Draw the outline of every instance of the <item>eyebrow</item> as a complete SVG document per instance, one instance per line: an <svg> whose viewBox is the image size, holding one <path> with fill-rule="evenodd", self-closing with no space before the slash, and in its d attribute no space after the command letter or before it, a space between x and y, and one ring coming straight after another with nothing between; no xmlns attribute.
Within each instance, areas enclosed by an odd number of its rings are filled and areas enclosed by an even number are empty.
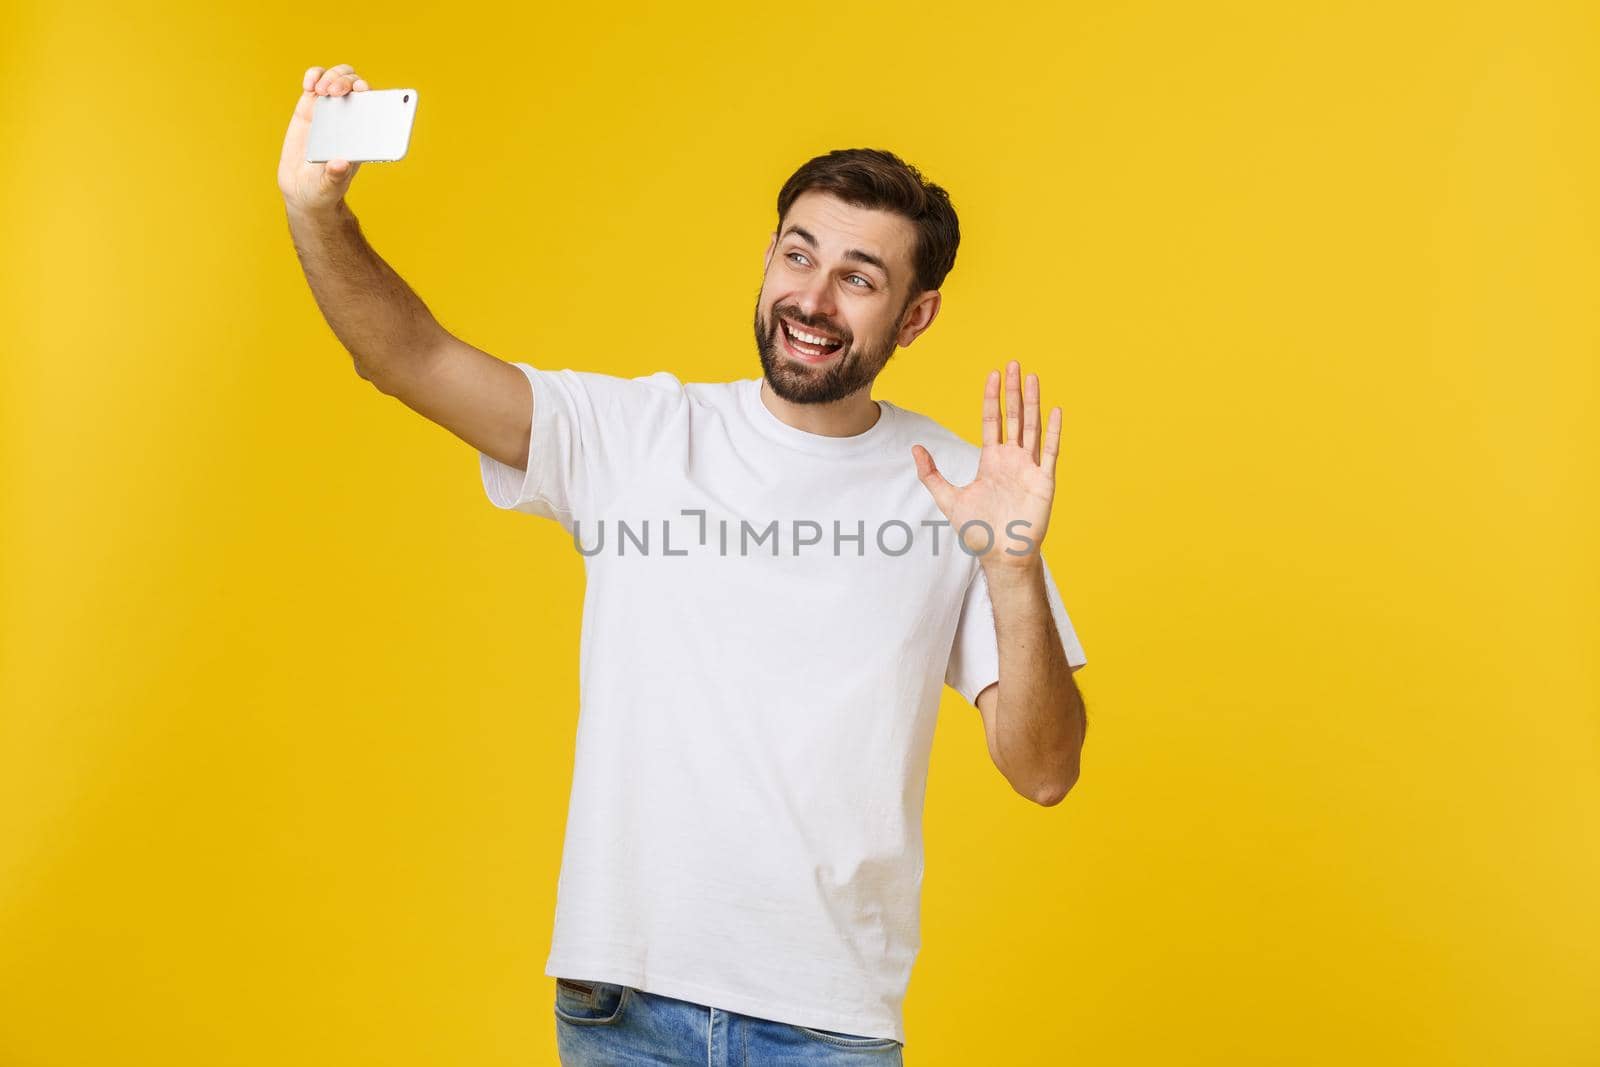
<svg viewBox="0 0 1600 1067"><path fill-rule="evenodd" d="M884 274L886 278L892 277L887 266L879 257L858 249L850 249L843 253L843 259L860 262L874 266ZM782 236L786 237L792 233L798 236L811 246L814 250L818 248L818 243L812 234L798 225L792 224L784 232Z"/></svg>

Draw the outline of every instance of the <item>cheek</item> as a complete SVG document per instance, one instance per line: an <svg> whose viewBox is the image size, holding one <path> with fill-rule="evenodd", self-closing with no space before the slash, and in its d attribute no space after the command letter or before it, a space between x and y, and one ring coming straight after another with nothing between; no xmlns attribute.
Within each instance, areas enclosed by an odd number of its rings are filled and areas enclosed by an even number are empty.
<svg viewBox="0 0 1600 1067"><path fill-rule="evenodd" d="M857 345L864 341L876 341L882 338L886 332L890 330L892 324L888 319L875 317L870 320L851 324L852 336L855 340Z"/></svg>

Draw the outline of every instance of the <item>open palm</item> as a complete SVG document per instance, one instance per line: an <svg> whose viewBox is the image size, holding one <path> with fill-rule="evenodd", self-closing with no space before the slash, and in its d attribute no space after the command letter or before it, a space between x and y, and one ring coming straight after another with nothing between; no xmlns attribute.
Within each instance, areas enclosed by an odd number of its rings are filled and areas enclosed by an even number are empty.
<svg viewBox="0 0 1600 1067"><path fill-rule="evenodd" d="M1018 361L1012 360L1007 366L1005 411L1002 425L999 371L992 371L987 379L982 405L982 448L975 477L967 486L955 487L942 477L926 447L912 446L919 477L970 552L980 554L983 566L1026 566L1036 561L1048 525L1055 487L1055 468L1059 444L1061 408L1052 408L1041 438L1038 378L1030 373L1023 384Z"/></svg>

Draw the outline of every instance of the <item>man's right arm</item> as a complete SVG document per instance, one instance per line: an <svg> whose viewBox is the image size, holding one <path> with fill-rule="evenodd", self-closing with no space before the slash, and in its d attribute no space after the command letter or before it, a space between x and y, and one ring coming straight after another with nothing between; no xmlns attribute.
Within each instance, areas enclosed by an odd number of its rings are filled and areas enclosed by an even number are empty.
<svg viewBox="0 0 1600 1067"><path fill-rule="evenodd" d="M534 399L525 375L516 367L462 341L443 329L422 301L368 243L343 196L360 164L332 159L326 164L305 162L305 148L315 97L365 90L366 83L346 64L327 69L313 67L305 73L302 94L287 134L278 174L296 253L323 316L352 357L358 375L489 456L518 469L526 469Z"/></svg>

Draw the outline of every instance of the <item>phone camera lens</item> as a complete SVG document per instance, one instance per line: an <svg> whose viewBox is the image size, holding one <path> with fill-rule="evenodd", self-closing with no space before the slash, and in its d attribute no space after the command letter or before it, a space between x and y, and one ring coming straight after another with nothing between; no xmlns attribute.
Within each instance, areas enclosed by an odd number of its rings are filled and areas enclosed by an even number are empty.
<svg viewBox="0 0 1600 1067"><path fill-rule="evenodd" d="M409 94L403 96L403 103L409 103Z"/></svg>

